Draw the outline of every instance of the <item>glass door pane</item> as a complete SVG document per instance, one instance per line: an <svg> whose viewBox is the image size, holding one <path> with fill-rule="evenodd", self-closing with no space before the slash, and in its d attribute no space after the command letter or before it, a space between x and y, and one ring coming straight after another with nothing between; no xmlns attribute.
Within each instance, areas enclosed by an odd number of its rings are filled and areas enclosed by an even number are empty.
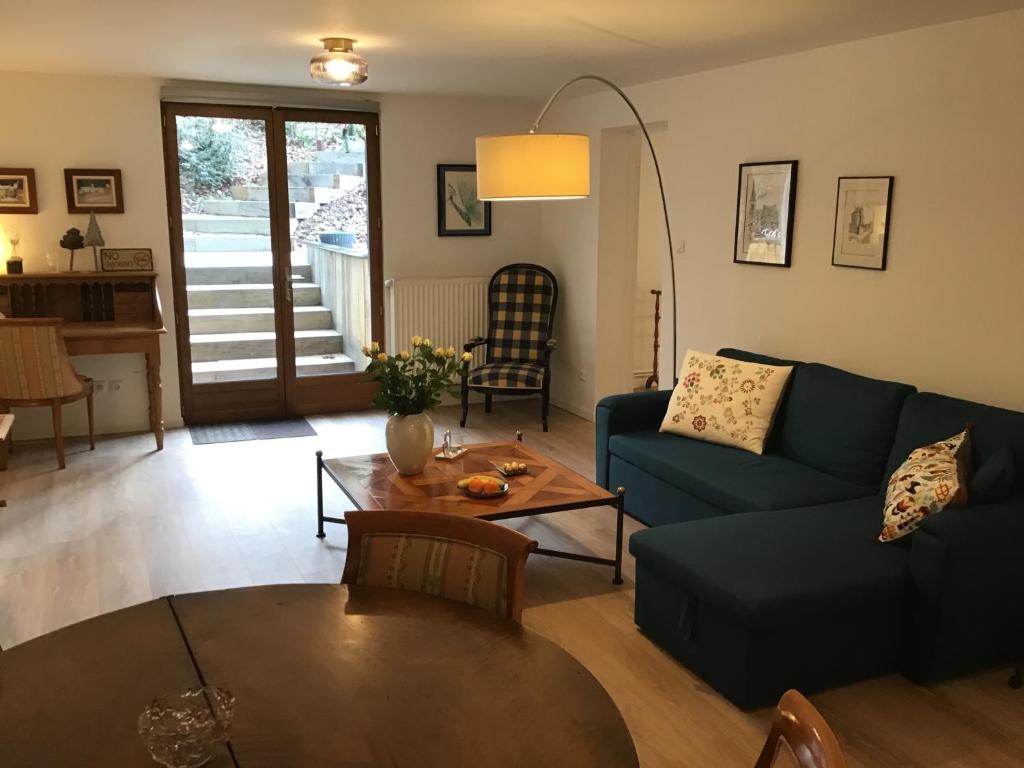
<svg viewBox="0 0 1024 768"><path fill-rule="evenodd" d="M369 233L368 173L365 124L286 119L283 123L287 170L287 203L290 229L291 283L295 372L298 378L355 373L366 365L359 349L371 340L371 281Z"/></svg>
<svg viewBox="0 0 1024 768"><path fill-rule="evenodd" d="M278 377L278 349L271 228L271 188L268 182L267 124L266 120L176 114L176 123L181 222L191 358L191 380L194 385L270 380Z"/></svg>

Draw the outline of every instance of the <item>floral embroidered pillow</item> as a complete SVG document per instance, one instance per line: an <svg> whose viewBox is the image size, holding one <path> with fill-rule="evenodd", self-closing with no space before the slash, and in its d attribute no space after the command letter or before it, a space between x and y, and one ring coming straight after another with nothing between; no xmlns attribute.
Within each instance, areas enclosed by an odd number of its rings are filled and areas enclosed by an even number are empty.
<svg viewBox="0 0 1024 768"><path fill-rule="evenodd" d="M683 362L679 382L674 390L660 430L714 443L736 447L761 455L780 400L792 368L750 363L688 350Z"/></svg>
<svg viewBox="0 0 1024 768"><path fill-rule="evenodd" d="M967 503L967 484L970 467L971 444L969 430L965 430L955 436L912 451L908 458L893 474L888 483L883 513L883 527L878 541L887 542L900 538L917 529L926 518L941 511L950 505L961 506Z"/></svg>

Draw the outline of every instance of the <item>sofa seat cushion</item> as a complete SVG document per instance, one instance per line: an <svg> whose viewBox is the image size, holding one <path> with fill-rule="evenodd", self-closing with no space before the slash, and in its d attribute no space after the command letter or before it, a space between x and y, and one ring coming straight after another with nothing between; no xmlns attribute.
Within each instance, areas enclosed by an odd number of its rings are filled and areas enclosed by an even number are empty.
<svg viewBox="0 0 1024 768"><path fill-rule="evenodd" d="M863 485L844 481L776 454L759 455L734 448L712 444L654 430L643 430L613 436L609 442L609 453L645 470L650 474L728 512L744 512L799 507L877 494L877 486ZM880 503L876 523L880 520Z"/></svg>
<svg viewBox="0 0 1024 768"><path fill-rule="evenodd" d="M817 609L831 608L839 601L852 601L863 607L903 601L907 593L909 549L880 543L876 540L881 514L881 496L875 496L813 507L729 516L658 527L637 532L630 538L630 552L647 566L699 598L728 607L736 615L773 621L783 618L812 617Z"/></svg>

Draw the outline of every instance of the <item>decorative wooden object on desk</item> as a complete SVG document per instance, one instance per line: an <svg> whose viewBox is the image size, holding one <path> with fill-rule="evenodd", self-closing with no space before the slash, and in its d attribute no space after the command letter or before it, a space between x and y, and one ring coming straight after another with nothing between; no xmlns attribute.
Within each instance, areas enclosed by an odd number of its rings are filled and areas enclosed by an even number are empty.
<svg viewBox="0 0 1024 768"><path fill-rule="evenodd" d="M0 276L0 312L12 318L33 318L60 317L66 322L63 332L69 355L90 355L140 353L145 355L146 363L150 427L155 437L158 451L163 448L162 389L160 374L160 335L166 333L156 286L157 272L119 273L79 272L58 274L38 273Z"/></svg>

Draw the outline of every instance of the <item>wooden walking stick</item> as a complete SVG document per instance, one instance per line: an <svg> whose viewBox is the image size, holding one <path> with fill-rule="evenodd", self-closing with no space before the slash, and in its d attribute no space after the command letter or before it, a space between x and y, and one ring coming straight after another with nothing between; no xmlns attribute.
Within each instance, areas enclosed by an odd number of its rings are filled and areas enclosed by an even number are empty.
<svg viewBox="0 0 1024 768"><path fill-rule="evenodd" d="M657 389L659 382L659 349L660 345L659 338L659 325L661 317L660 310L660 299L662 294L661 290L653 289L649 292L655 296L654 327L653 357L652 374L645 382L644 389Z"/></svg>

